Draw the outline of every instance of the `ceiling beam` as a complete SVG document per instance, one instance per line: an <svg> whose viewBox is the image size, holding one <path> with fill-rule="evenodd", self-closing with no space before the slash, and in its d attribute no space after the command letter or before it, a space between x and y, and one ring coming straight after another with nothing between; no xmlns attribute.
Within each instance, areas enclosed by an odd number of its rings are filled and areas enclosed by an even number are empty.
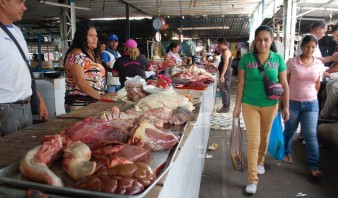
<svg viewBox="0 0 338 198"><path fill-rule="evenodd" d="M127 2L129 1L122 0L118 0L121 2L127 4L131 7L135 9L143 14L150 16L153 16L151 14L146 12L135 6L129 3Z"/></svg>

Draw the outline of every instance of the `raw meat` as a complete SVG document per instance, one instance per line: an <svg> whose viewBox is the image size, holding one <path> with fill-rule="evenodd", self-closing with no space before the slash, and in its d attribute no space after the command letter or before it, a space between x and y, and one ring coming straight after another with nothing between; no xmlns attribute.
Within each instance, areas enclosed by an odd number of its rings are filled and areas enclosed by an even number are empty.
<svg viewBox="0 0 338 198"><path fill-rule="evenodd" d="M113 157L111 160L110 165L109 163L109 168L112 168L117 166L121 164L133 164L133 162L129 160L122 157Z"/></svg>
<svg viewBox="0 0 338 198"><path fill-rule="evenodd" d="M121 157L134 162L136 161L149 163L150 157L150 152L149 148L145 148L138 146L126 144L124 144L122 148L116 152L112 153L108 155L93 154L95 158L102 160L102 159L106 159L107 157L110 159L109 162L116 157Z"/></svg>
<svg viewBox="0 0 338 198"><path fill-rule="evenodd" d="M77 181L87 176L91 175L95 172L96 168L96 162L90 162L91 156L91 151L89 147L85 144L79 141L76 141L64 150L63 159L62 166L63 164L63 170L73 179Z"/></svg>
<svg viewBox="0 0 338 198"><path fill-rule="evenodd" d="M134 108L135 111L145 111L162 107L166 107L172 109L177 109L178 106L182 106L186 108L191 111L194 109L194 108L191 102L186 97L176 93L176 92L172 90L167 90L169 91L164 91L159 93L153 94L150 95L138 101Z"/></svg>
<svg viewBox="0 0 338 198"><path fill-rule="evenodd" d="M115 167L111 168L106 168L101 170L95 175L87 177L76 183L75 187L82 189L111 193L116 193L121 194L132 195L141 193L143 190L154 182L156 178L156 175L149 165L141 162L136 162L132 164L121 164Z"/></svg>
<svg viewBox="0 0 338 198"><path fill-rule="evenodd" d="M81 121L76 123L72 126L70 128L66 129L62 132L66 137L73 141L80 141L86 144L91 148L96 148L111 142L118 142L122 143L124 139L123 131L113 125L109 125L105 121L98 119L89 117L84 119Z"/></svg>
<svg viewBox="0 0 338 198"><path fill-rule="evenodd" d="M49 137L46 141L42 143L42 145L36 147L28 151L25 156L21 159L19 167L20 172L25 176L35 181L46 183L55 186L63 186L61 179L52 172L48 167L56 160L61 157L63 147L64 139L61 135L57 134Z"/></svg>
<svg viewBox="0 0 338 198"><path fill-rule="evenodd" d="M43 192L40 191L35 189L29 189L26 193L26 198L48 198L48 195L43 193Z"/></svg>
<svg viewBox="0 0 338 198"><path fill-rule="evenodd" d="M39 150L42 146L40 145L28 151L25 156L21 159L19 167L20 172L25 176L35 181L36 181L49 184L53 186L63 186L61 179L57 176L47 167L46 163L43 163L35 161L34 158L35 155Z"/></svg>
<svg viewBox="0 0 338 198"><path fill-rule="evenodd" d="M122 124L122 119L132 120L137 120L137 119L141 121L146 119L147 120L153 124L157 126L162 127L166 123L178 125L183 124L190 120L193 117L190 117L190 119L180 119L178 116L179 116L179 108L184 108L182 107L178 107L177 110L166 107L161 107L153 109L150 109L146 111L140 111L128 110L125 112L120 112L120 111L117 107L113 107L111 112L107 111L101 114L101 119L102 119L108 122L115 121L120 127ZM129 131L132 126L132 124L130 124L128 129ZM109 120L109 119L113 119L114 120ZM188 118L188 116L185 117Z"/></svg>
<svg viewBox="0 0 338 198"><path fill-rule="evenodd" d="M52 163L61 157L63 149L63 145L65 144L65 140L64 137L58 134L52 136L50 136L42 142L42 144L40 148L36 153L34 157L34 161L39 163L43 163L47 166L49 167Z"/></svg>
<svg viewBox="0 0 338 198"><path fill-rule="evenodd" d="M148 148L155 151L169 149L179 142L179 137L167 130L159 127L157 127L145 121L144 121L140 123L138 127L136 127L135 132L131 140L131 144L132 144Z"/></svg>

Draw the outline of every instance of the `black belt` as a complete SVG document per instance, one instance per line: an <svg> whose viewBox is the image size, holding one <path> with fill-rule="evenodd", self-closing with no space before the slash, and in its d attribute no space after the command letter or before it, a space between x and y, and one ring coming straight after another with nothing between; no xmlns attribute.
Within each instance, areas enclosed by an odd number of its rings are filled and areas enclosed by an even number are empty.
<svg viewBox="0 0 338 198"><path fill-rule="evenodd" d="M22 100L18 100L15 102L9 103L5 103L8 104L26 104L30 102L31 98L32 97L28 97L28 98Z"/></svg>

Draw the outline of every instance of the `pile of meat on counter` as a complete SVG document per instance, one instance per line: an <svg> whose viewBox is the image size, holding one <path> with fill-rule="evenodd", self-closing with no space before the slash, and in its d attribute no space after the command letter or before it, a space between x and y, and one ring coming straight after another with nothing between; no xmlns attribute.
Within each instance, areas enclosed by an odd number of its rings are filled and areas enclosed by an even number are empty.
<svg viewBox="0 0 338 198"><path fill-rule="evenodd" d="M170 149L178 143L180 137L170 131L163 128L164 123L168 123L177 125L185 123L195 117L190 111L194 108L187 98L172 91L168 90L157 94L152 94L141 99L137 102L133 108L123 112L116 107L106 111L102 112L99 118L88 117L55 135L45 136L40 145L28 151L21 161L19 167L21 173L25 176L34 181L45 183L55 186L65 186L63 179L59 174L53 172L50 168L54 163L62 163L63 172L73 181L73 185L69 187L109 193L134 195L142 192L155 181L158 169L153 170L150 165L150 153L162 150Z"/></svg>
<svg viewBox="0 0 338 198"><path fill-rule="evenodd" d="M183 84L183 87L201 89L207 88L207 84L210 84L214 82L215 77L205 70L205 69L194 66L190 66L189 68L177 70L172 70L171 77L173 85L174 84Z"/></svg>

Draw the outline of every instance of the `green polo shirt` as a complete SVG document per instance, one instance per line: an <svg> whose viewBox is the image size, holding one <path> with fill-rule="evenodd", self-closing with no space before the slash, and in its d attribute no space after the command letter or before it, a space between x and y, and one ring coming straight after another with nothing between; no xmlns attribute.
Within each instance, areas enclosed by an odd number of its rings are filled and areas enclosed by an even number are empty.
<svg viewBox="0 0 338 198"><path fill-rule="evenodd" d="M259 70L258 65L252 53L249 53L244 55L241 59L239 63L239 69L244 70L245 72L245 76L244 89L243 93L242 102L255 106L264 107L268 106L272 106L278 103L278 100L270 100L265 92L264 87L263 79ZM285 62L282 57L278 54L270 51L270 56L268 60L264 66L265 74L269 79L274 81L278 81L278 73L286 70L286 66Z"/></svg>

